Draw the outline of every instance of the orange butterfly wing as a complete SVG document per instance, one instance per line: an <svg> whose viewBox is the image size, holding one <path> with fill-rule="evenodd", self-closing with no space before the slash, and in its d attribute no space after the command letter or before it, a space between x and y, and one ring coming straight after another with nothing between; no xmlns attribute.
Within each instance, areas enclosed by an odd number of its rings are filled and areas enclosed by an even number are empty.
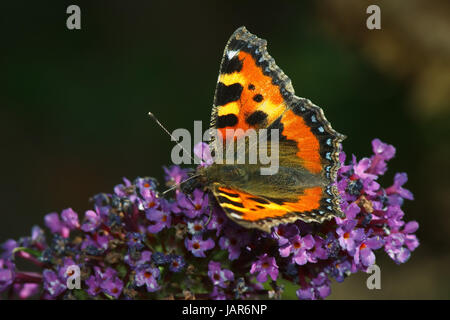
<svg viewBox="0 0 450 320"><path fill-rule="evenodd" d="M242 27L233 34L226 46L221 66L211 119L212 130L219 130L224 140L227 136L225 129L278 129L280 133L280 167L285 168L274 176L272 182L261 188L257 188L258 181L249 181L248 185L226 184L214 180L212 190L217 200L230 218L242 225L251 228L258 228L267 232L275 225L294 221L298 219L308 222L322 222L335 216L343 216L339 204L339 194L334 184L339 166L339 156L340 144L344 137L333 129L325 117L321 108L317 107L308 100L295 96L290 80L277 66L266 50L266 41L258 38ZM299 181L315 181L289 184L296 176ZM212 140L211 146L214 151L217 144Z"/></svg>
<svg viewBox="0 0 450 320"><path fill-rule="evenodd" d="M292 95L294 92L289 78L277 67L273 58L267 53L265 41L248 32L244 26L234 32L227 44L222 61L215 96L211 119L211 129L219 131L222 137L226 139L226 129L254 129L265 128L278 118L288 107L284 94ZM212 148L215 149L215 144L211 143Z"/></svg>

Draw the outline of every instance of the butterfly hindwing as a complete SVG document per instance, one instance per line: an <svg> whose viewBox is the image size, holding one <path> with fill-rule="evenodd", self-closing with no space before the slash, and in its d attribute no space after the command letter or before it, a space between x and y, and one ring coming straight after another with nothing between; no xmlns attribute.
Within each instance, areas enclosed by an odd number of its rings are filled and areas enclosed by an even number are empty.
<svg viewBox="0 0 450 320"><path fill-rule="evenodd" d="M325 214L323 217L311 215L312 212L319 211L322 205L323 193L323 188L319 186L306 188L302 188L301 192L296 194L297 199L291 201L275 198L268 198L244 192L240 190L218 185L214 188L214 194L219 203L230 218L239 224L249 228L257 228L267 232L275 225L282 223L288 223L300 219L306 222L321 222L325 220Z"/></svg>
<svg viewBox="0 0 450 320"><path fill-rule="evenodd" d="M323 110L306 99L294 96L289 102L289 108L267 129L278 129L280 133L280 152L285 155L279 158L281 165L288 165L285 161L293 162L298 164L312 174L316 174L322 177L326 184L330 184L336 180L338 170L340 166L339 155L341 142L346 137L334 130L323 114ZM294 147L289 148L282 148L287 145Z"/></svg>

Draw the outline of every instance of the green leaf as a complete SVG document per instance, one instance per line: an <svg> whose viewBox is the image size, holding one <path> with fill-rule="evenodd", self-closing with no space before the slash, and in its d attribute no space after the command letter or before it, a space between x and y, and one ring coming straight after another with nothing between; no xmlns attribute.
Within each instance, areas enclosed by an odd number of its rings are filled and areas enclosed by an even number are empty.
<svg viewBox="0 0 450 320"><path fill-rule="evenodd" d="M73 295L79 300L86 300L90 297L89 296L84 290L80 289L76 289L72 291Z"/></svg>
<svg viewBox="0 0 450 320"><path fill-rule="evenodd" d="M111 300L115 300L116 299L112 296L108 294L104 293L104 294L107 298Z"/></svg>
<svg viewBox="0 0 450 320"><path fill-rule="evenodd" d="M30 254L37 258L41 256L41 252L36 250L24 247L18 247L12 250L13 253L20 252L25 252Z"/></svg>
<svg viewBox="0 0 450 320"><path fill-rule="evenodd" d="M118 272L118 274L120 278L124 278L125 277L127 273L127 269L125 265L121 264L122 265L118 265L116 269Z"/></svg>

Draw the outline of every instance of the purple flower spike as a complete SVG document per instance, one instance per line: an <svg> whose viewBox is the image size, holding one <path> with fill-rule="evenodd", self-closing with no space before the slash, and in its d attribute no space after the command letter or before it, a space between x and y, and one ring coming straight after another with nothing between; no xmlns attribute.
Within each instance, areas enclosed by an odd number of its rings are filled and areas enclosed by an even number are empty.
<svg viewBox="0 0 450 320"><path fill-rule="evenodd" d="M270 276L274 282L276 281L279 272L277 263L274 257L270 257L266 253L261 256L259 256L257 261L252 264L250 272L251 274L258 273L256 277L257 281L262 283L267 281L267 277Z"/></svg>
<svg viewBox="0 0 450 320"><path fill-rule="evenodd" d="M315 237L314 238L314 246L310 251L308 257L308 261L314 263L315 263L319 260L323 260L328 258L328 254L326 249L325 246L325 242L321 237L317 236Z"/></svg>
<svg viewBox="0 0 450 320"><path fill-rule="evenodd" d="M249 242L248 233L244 232L240 229L232 228L225 228L225 236L222 236L219 241L219 246L223 249L229 251L228 259L233 260L238 259L241 253L241 248L244 248Z"/></svg>
<svg viewBox="0 0 450 320"><path fill-rule="evenodd" d="M215 245L214 241L210 238L204 241L200 235L197 235L192 237L192 241L188 238L185 239L185 247L190 251L191 251L194 256L199 257L205 257L205 251L208 250L212 249Z"/></svg>
<svg viewBox="0 0 450 320"><path fill-rule="evenodd" d="M223 229L226 221L227 221L227 218L224 213L223 210L216 207L214 207L212 212L212 216L210 221L208 225L207 226L207 230L216 230L216 236L220 236L219 235Z"/></svg>
<svg viewBox="0 0 450 320"><path fill-rule="evenodd" d="M5 259L10 259L13 253L13 250L19 246L17 242L15 240L11 239L9 239L2 244L1 248L3 251L1 255L0 254L0 258Z"/></svg>
<svg viewBox="0 0 450 320"><path fill-rule="evenodd" d="M385 238L385 250L390 257L398 264L405 263L410 257L411 252L415 250L419 246L419 242L415 234L411 234L418 229L418 222L412 221L405 225L402 231L393 232Z"/></svg>
<svg viewBox="0 0 450 320"><path fill-rule="evenodd" d="M80 227L79 221L78 214L70 208L63 210L61 214L61 218L64 223L68 228L72 230L77 229Z"/></svg>
<svg viewBox="0 0 450 320"><path fill-rule="evenodd" d="M202 219L195 219L197 220L193 220L187 221L187 229L189 233L193 235L202 234L205 230L205 223L207 222Z"/></svg>
<svg viewBox="0 0 450 320"><path fill-rule="evenodd" d="M73 270L71 269L69 269L69 267L73 267L78 265L73 261L73 259L69 257L67 257L63 259L63 263L61 267L59 267L58 271L58 275L61 280L66 281L68 277L72 275L73 274Z"/></svg>
<svg viewBox="0 0 450 320"><path fill-rule="evenodd" d="M381 142L381 140L376 138L372 142L373 151L375 155L380 157L387 161L391 159L395 156L395 152L396 152L395 148L391 145Z"/></svg>
<svg viewBox="0 0 450 320"><path fill-rule="evenodd" d="M170 227L171 223L171 217L170 212L164 212L159 210L150 209L146 210L146 215L147 219L151 222L147 230L151 233L155 234L161 231L162 229Z"/></svg>
<svg viewBox="0 0 450 320"><path fill-rule="evenodd" d="M371 166L370 171L378 175L381 175L385 173L387 169L386 161L392 159L395 155L396 149L391 145L386 144L375 138L372 142L373 151L375 155L371 159Z"/></svg>
<svg viewBox="0 0 450 320"><path fill-rule="evenodd" d="M419 227L419 224L415 221L409 221L405 226L403 230L403 233L408 234L408 235L417 231Z"/></svg>
<svg viewBox="0 0 450 320"><path fill-rule="evenodd" d="M308 250L314 247L315 242L312 235L308 235L302 238L301 236L296 236L290 240L290 242L279 248L280 256L287 257L293 254L293 261L299 265L303 265L307 263L309 258L309 254Z"/></svg>
<svg viewBox="0 0 450 320"><path fill-rule="evenodd" d="M61 234L65 239L69 236L70 232L69 228L60 220L58 213L51 213L46 215L44 219L45 221L45 225L49 228L52 233L57 233Z"/></svg>
<svg viewBox="0 0 450 320"><path fill-rule="evenodd" d="M128 191L129 189L132 185L130 181L126 178L125 177L123 178L124 184L120 184L114 187L114 191L117 196L122 197L126 197L129 193Z"/></svg>
<svg viewBox="0 0 450 320"><path fill-rule="evenodd" d="M31 297L35 295L39 292L40 288L39 284L33 283L26 283L22 284L15 284L14 286L14 290L20 299L26 299Z"/></svg>
<svg viewBox="0 0 450 320"><path fill-rule="evenodd" d="M208 144L203 142L200 142L194 146L194 152L195 156L199 158L201 161L200 166L206 167L211 165L214 161L211 155L211 152Z"/></svg>
<svg viewBox="0 0 450 320"><path fill-rule="evenodd" d="M179 255L173 255L169 256L169 270L173 272L179 272L183 269L185 265L185 261L183 257Z"/></svg>
<svg viewBox="0 0 450 320"><path fill-rule="evenodd" d="M315 290L316 297L320 299L323 299L327 297L331 293L330 282L327 275L323 272L320 272L317 277L311 280L311 284L312 284Z"/></svg>
<svg viewBox="0 0 450 320"><path fill-rule="evenodd" d="M101 278L95 275L91 275L85 282L88 287L87 290L88 294L92 296L97 296L98 294L102 292L101 285Z"/></svg>
<svg viewBox="0 0 450 320"><path fill-rule="evenodd" d="M401 187L407 182L408 178L406 173L397 173L394 178L394 184L390 187L386 189L386 195L391 196L395 197L395 196L410 200L414 200L413 194L408 190Z"/></svg>
<svg viewBox="0 0 450 320"><path fill-rule="evenodd" d="M141 189L141 192L142 198L138 198L139 205L139 209L141 210L145 210L147 209L152 210L157 209L160 205L160 200L157 196L155 191L153 189L147 188L143 188L145 189Z"/></svg>
<svg viewBox="0 0 450 320"><path fill-rule="evenodd" d="M388 220L387 222L390 228L397 229L398 229L403 226L405 222L403 221L404 213L398 205L392 205L387 208L386 213L386 217Z"/></svg>
<svg viewBox="0 0 450 320"><path fill-rule="evenodd" d="M95 230L100 226L101 222L101 218L100 213L92 210L89 210L85 212L85 222L82 224L81 229L86 232L91 232Z"/></svg>
<svg viewBox="0 0 450 320"><path fill-rule="evenodd" d="M166 174L165 178L168 185L173 185L178 184L182 181L186 179L187 179L188 175L188 173L187 175L188 170L182 169L178 166L175 166L175 165L168 168L165 167L163 168Z"/></svg>
<svg viewBox="0 0 450 320"><path fill-rule="evenodd" d="M208 265L208 275L210 278L214 286L218 286L222 288L226 288L228 286L228 282L232 281L234 280L234 276L233 272L227 269L221 269L221 264L218 262L210 261Z"/></svg>
<svg viewBox="0 0 450 320"><path fill-rule="evenodd" d="M346 217L343 219L336 217L335 219L338 225L342 225L348 223L348 221L355 219L358 214L360 213L361 209L355 202L352 202L351 204L346 207L343 211L344 211Z"/></svg>
<svg viewBox="0 0 450 320"><path fill-rule="evenodd" d="M0 292L2 292L9 288L9 286L13 283L15 276L15 265L11 261L3 259L0 259Z"/></svg>
<svg viewBox="0 0 450 320"><path fill-rule="evenodd" d="M121 279L117 277L113 277L105 280L101 283L101 288L103 292L117 299L118 299L122 292L123 287L123 283Z"/></svg>
<svg viewBox="0 0 450 320"><path fill-rule="evenodd" d="M328 268L327 269L331 276L335 278L338 283L339 281L339 283L344 281L345 277L351 274L351 271L352 263L347 259L343 260L338 260L335 262Z"/></svg>
<svg viewBox="0 0 450 320"><path fill-rule="evenodd" d="M156 179L147 177L143 178L141 177L139 177L135 179L134 184L140 189L156 189L158 183Z"/></svg>
<svg viewBox="0 0 450 320"><path fill-rule="evenodd" d="M181 193L177 195L177 199L178 205L182 210L186 216L192 219L198 217L204 213L206 213L209 206L209 199L208 194L204 192L200 189L195 189L192 195L192 199L189 199L188 197Z"/></svg>
<svg viewBox="0 0 450 320"><path fill-rule="evenodd" d="M419 224L415 221L406 221L402 206L405 199L413 199L412 193L403 187L407 180L406 173L396 173L392 187L383 188L381 176L387 169L387 163L395 154L394 147L375 139L372 143L374 155L360 159L355 156L345 165L345 153L341 150L339 158L341 164L335 184L341 196L340 207L346 216L318 223L307 223L301 220L276 226L268 233L258 229L246 228L229 219L223 208L216 203L201 179L192 180L186 188L179 188L173 193L158 193L158 182L151 177L137 178L132 181L124 178L122 184L117 185L112 193L99 193L93 197L93 209L86 211L81 227L76 212L69 208L59 213L51 213L45 216L45 223L51 232L46 240L44 231L37 226L33 227L31 235L4 242L0 247L0 297L7 297L57 299L75 298L98 299L153 299L182 298L239 299L282 298L283 285L275 282L280 278L298 285L297 296L301 299L324 299L330 295L330 279L342 282L353 273L366 271L375 263L377 250L383 248L384 252L398 264L406 262L419 244L416 234ZM173 166L165 169L167 185L172 185L186 179L189 171ZM69 267L77 264L82 272L83 282L81 290L67 290L67 278L74 274ZM202 159L201 168L212 163L206 145L202 143L195 146L195 154ZM230 193L229 197L236 206L247 205ZM41 273L21 269L32 263ZM16 259L27 263L14 265ZM191 193L186 193L192 186L197 188Z"/></svg>
<svg viewBox="0 0 450 320"><path fill-rule="evenodd" d="M283 224L274 228L273 235L274 238L278 240L279 247L289 242L289 239L294 237L298 235L299 231L298 227L294 224Z"/></svg>
<svg viewBox="0 0 450 320"><path fill-rule="evenodd" d="M369 267L375 263L375 255L372 250L378 249L382 247L384 243L382 239L378 237L374 237L364 240L360 245L356 247L356 251L354 254L354 261L357 265L361 264L365 267Z"/></svg>
<svg viewBox="0 0 450 320"><path fill-rule="evenodd" d="M44 289L50 296L50 297L54 298L58 296L64 292L67 289L66 284L61 281L61 280L54 271L47 269L43 271Z"/></svg>
<svg viewBox="0 0 450 320"><path fill-rule="evenodd" d="M323 299L327 297L331 293L330 282L328 278L324 272L321 272L316 278L312 279L310 283L297 290L296 294L299 299L304 300L312 300Z"/></svg>
<svg viewBox="0 0 450 320"><path fill-rule="evenodd" d="M45 235L44 230L40 227L36 225L32 227L31 234L31 242L36 245L40 247L44 247L45 245Z"/></svg>
<svg viewBox="0 0 450 320"><path fill-rule="evenodd" d="M136 232L131 232L127 234L128 243L127 241L127 244L130 249L132 249L141 250L144 246L143 242L145 237L144 236L143 234Z"/></svg>
<svg viewBox="0 0 450 320"><path fill-rule="evenodd" d="M154 191L156 186L154 181L147 179L138 178L136 181L136 185L139 190L141 197L146 200L150 200L152 199L156 200L156 195ZM156 205L156 203L153 204Z"/></svg>
<svg viewBox="0 0 450 320"><path fill-rule="evenodd" d="M109 267L103 272L99 267L96 266L94 267L95 275L99 277L102 281L111 279L117 276L117 271L114 269Z"/></svg>
<svg viewBox="0 0 450 320"><path fill-rule="evenodd" d="M148 292L153 292L157 291L161 288L160 287L157 282L157 280L159 277L160 273L158 268L145 267L139 268L136 272L135 281L137 286L146 286Z"/></svg>
<svg viewBox="0 0 450 320"><path fill-rule="evenodd" d="M314 300L315 298L314 290L312 287L308 286L307 287L298 289L296 292L297 297L301 300Z"/></svg>
<svg viewBox="0 0 450 320"><path fill-rule="evenodd" d="M125 255L124 260L129 266L133 268L137 268L145 264L148 264L151 260L152 256L152 252L145 250L146 251L142 251L138 259L135 258L129 253Z"/></svg>
<svg viewBox="0 0 450 320"><path fill-rule="evenodd" d="M227 298L225 294L222 290L219 289L219 287L215 286L212 291L211 295L210 295L213 300L226 300Z"/></svg>
<svg viewBox="0 0 450 320"><path fill-rule="evenodd" d="M341 247L347 251L352 254L356 248L357 244L363 239L364 235L364 230L360 228L354 229L356 225L356 221L350 220L345 222L342 226L337 229L336 232L339 237L338 239Z"/></svg>
<svg viewBox="0 0 450 320"><path fill-rule="evenodd" d="M357 162L355 156L353 156L353 161L355 164L353 170L354 168L354 175L358 177L363 180L369 179L372 180L376 179L378 177L375 175L367 172L371 165L371 160L368 158L364 158Z"/></svg>

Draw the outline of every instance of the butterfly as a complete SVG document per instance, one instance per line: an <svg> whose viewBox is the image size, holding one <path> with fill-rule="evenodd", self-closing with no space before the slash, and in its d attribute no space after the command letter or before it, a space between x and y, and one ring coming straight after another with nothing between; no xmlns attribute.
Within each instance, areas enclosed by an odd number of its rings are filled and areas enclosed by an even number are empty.
<svg viewBox="0 0 450 320"><path fill-rule="evenodd" d="M345 136L335 131L325 117L322 109L307 99L296 96L290 80L277 65L266 49L267 42L248 32L245 27L240 27L231 36L225 48L221 64L211 117L211 130L216 131L220 140L229 137L226 130L251 129L259 135L263 128L270 132L274 129L279 131L278 153L279 167L277 173L270 175L262 175L259 170L262 164L222 163L213 162L212 165L198 168L196 174L201 182L213 195L228 217L243 227L259 229L269 233L273 227L298 220L321 223L334 217L344 217L340 207L340 198L335 182L340 163L339 158L340 145ZM208 143L213 155L225 148L225 142L213 139ZM249 142L246 142L245 149L236 149L235 154L249 154Z"/></svg>

